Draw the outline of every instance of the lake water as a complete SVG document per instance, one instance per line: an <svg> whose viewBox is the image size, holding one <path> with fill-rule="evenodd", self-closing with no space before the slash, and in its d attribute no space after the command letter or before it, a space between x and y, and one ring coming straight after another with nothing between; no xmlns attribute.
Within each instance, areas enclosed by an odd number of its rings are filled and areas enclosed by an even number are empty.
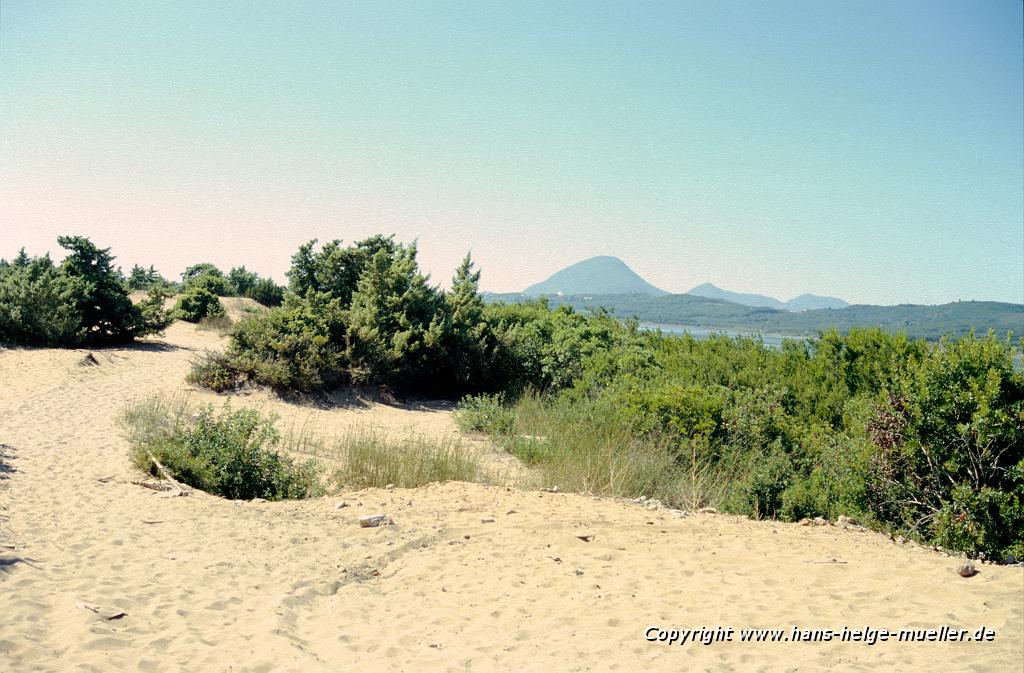
<svg viewBox="0 0 1024 673"><path fill-rule="evenodd" d="M724 335L732 337L760 337L765 346L775 349L780 348L784 339L800 340L805 337L766 333L748 332L740 332L721 329L673 324L666 324L647 322L640 322L640 328L647 330L659 330L668 334L688 334L695 339L700 340L719 335Z"/></svg>

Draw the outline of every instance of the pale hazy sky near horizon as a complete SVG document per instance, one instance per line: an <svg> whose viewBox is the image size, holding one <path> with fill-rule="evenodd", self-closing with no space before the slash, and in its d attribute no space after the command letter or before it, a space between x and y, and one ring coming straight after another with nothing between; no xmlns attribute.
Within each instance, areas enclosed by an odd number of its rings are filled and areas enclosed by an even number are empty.
<svg viewBox="0 0 1024 673"><path fill-rule="evenodd" d="M113 249L120 265L150 264L174 278L190 263L241 264L281 280L297 245L311 238L357 240L378 232L419 240L421 265L442 285L468 249L483 270L482 289L515 292L593 254L615 255L662 289L681 293L702 282L786 299L805 292L834 295L856 303L942 303L964 298L1024 302L1024 21L1020 0L918 1L442 2L60 2L0 0L0 257L11 257L21 247L59 257L56 235L77 232Z"/></svg>

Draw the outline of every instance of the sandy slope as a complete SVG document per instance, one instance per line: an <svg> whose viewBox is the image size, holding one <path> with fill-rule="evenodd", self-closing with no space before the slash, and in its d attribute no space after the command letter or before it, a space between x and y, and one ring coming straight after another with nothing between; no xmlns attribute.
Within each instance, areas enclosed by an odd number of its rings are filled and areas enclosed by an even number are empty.
<svg viewBox="0 0 1024 673"><path fill-rule="evenodd" d="M114 418L125 400L158 391L180 391L192 352L220 344L217 335L178 323L162 342L96 352L100 366L79 367L83 351L0 350L0 442L11 446L0 460L0 671L493 671L1020 670L1024 659L1024 569L986 566L971 580L955 575L953 559L862 531L755 522L708 513L681 518L617 501L468 484L437 485L417 490L365 491L300 503L241 503L205 495L175 499L138 487ZM793 628L991 627L997 637L985 643L740 643L667 645L644 640L647 627ZM330 409L297 408L258 392L238 402L278 410L286 419L312 418L325 431L352 424L376 424L403 432L455 433L446 409L354 403ZM394 527L361 530L357 516L380 511L393 516Z"/></svg>

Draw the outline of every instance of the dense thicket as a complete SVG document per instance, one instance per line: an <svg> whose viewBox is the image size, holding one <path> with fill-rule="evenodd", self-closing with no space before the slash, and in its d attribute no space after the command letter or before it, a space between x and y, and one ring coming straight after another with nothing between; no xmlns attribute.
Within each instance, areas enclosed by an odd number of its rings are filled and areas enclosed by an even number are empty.
<svg viewBox="0 0 1024 673"><path fill-rule="evenodd" d="M706 340L631 332L623 326L611 343L579 358L568 357L578 368L567 380L553 381L541 397L529 395L508 407L492 397L467 397L460 412L464 426L490 432L515 453L565 485L574 478L565 462L580 470L619 446L636 455L647 451L643 464L607 464L606 471L636 474L604 489L619 495L655 495L686 506L713 505L750 516L797 520L807 517L851 516L875 526L955 550L998 558L1024 555L1024 374L1012 368L1016 351L1010 341L972 335L931 345L873 329L826 333L808 342L787 341L780 350L767 349L759 340L718 337ZM671 469L661 460L670 454ZM523 361L537 367L538 358Z"/></svg>
<svg viewBox="0 0 1024 673"><path fill-rule="evenodd" d="M23 249L13 261L0 263L0 344L59 346L104 345L128 342L138 337L163 331L171 320L161 306L165 295L155 288L146 300L134 305L129 297L126 280L114 266L110 249L100 249L85 237L61 236L57 242L69 252L60 266L54 265L48 255L30 258Z"/></svg>
<svg viewBox="0 0 1024 673"><path fill-rule="evenodd" d="M457 270L450 293L439 289L418 269L416 246L400 244L391 237L376 236L347 247L335 240L317 249L315 240L301 246L288 273L290 290L282 306L238 323L227 353L198 364L192 380L219 389L245 379L281 390L314 391L347 382L389 386L396 390L446 395L493 388L493 369L500 364L500 348L493 331L485 328L483 303L478 294L478 277L468 256Z"/></svg>

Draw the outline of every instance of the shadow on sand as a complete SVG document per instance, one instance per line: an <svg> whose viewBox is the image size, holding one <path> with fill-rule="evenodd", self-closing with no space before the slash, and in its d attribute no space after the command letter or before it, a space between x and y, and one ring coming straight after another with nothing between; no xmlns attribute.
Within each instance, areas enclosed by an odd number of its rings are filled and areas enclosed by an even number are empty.
<svg viewBox="0 0 1024 673"><path fill-rule="evenodd" d="M0 480L5 480L10 478L10 475L16 471L12 463L14 456L14 449L12 446L5 444L0 444Z"/></svg>
<svg viewBox="0 0 1024 673"><path fill-rule="evenodd" d="M156 340L145 340L114 346L108 346L98 347L94 350L100 351L111 350L122 350L148 352L172 352L184 350L187 351L193 351L194 349L182 346L171 344L164 341Z"/></svg>
<svg viewBox="0 0 1024 673"><path fill-rule="evenodd" d="M299 406L314 408L320 410L345 409L367 409L374 405L382 405L408 411L429 413L454 410L457 405L456 401L410 398L401 399L386 390L373 388L357 387L343 387L332 391L308 394L290 393L279 393L278 396L282 401Z"/></svg>
<svg viewBox="0 0 1024 673"><path fill-rule="evenodd" d="M14 547L8 544L9 538L8 531L3 524L7 519L6 515L2 514L4 508L0 507L0 579L5 574L9 573L18 565L23 564L35 567L33 559L12 555L6 555L2 553ZM14 456L14 448L6 444L0 444L0 490L6 487L2 482L8 479L16 471L12 464Z"/></svg>
<svg viewBox="0 0 1024 673"><path fill-rule="evenodd" d="M17 556L8 556L0 555L0 577L13 571L18 565L26 565L33 568L39 569L36 561L30 558Z"/></svg>

